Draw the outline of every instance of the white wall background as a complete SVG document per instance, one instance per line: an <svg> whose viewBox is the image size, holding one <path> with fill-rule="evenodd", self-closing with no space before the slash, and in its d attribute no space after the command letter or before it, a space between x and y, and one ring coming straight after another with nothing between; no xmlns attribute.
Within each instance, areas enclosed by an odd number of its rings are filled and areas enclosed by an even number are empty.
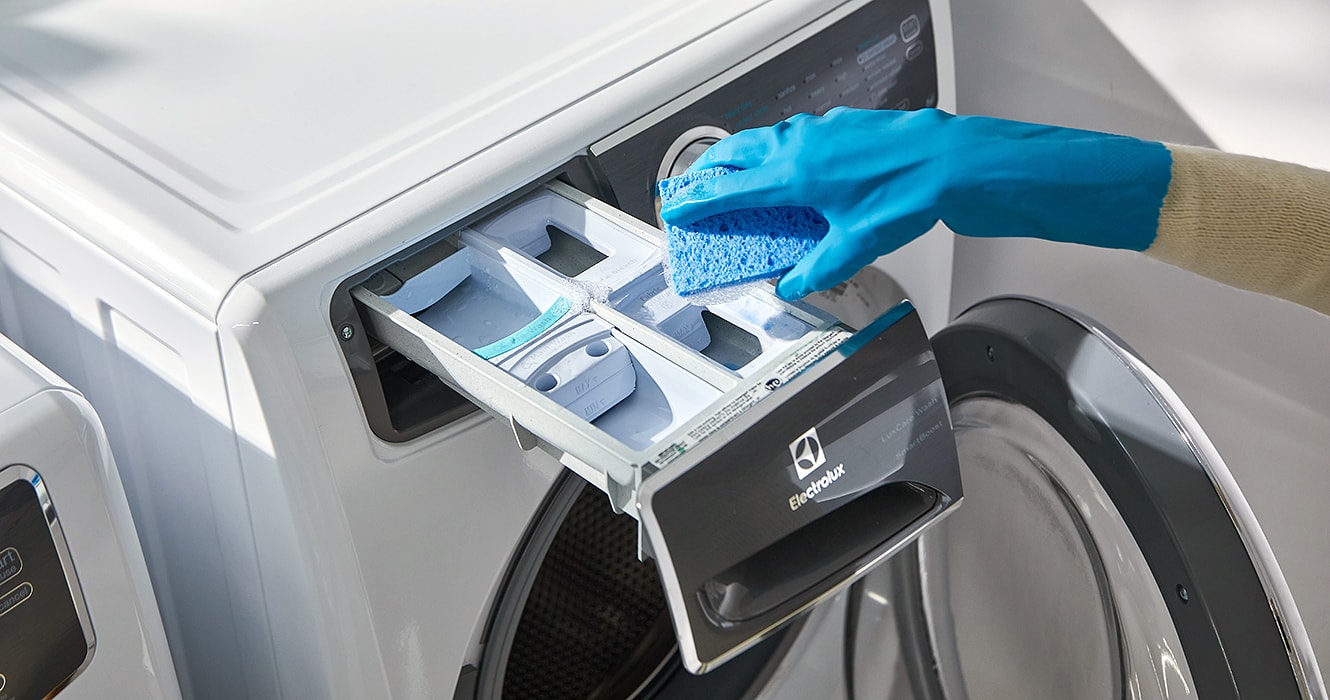
<svg viewBox="0 0 1330 700"><path fill-rule="evenodd" d="M959 111L1104 130L1277 158L1330 169L1330 0L953 0ZM1028 294L1073 306L1111 328L1142 354L1186 402L1223 455L1262 524L1291 587L1324 670L1330 660L1330 505L1330 318L1283 301L1233 289L1136 254L1038 242L957 239L952 313L994 294Z"/></svg>

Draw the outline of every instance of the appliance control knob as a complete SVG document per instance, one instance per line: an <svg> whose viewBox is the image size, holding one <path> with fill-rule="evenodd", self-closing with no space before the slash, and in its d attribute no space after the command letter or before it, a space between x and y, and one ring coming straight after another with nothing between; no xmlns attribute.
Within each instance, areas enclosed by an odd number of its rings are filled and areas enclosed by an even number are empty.
<svg viewBox="0 0 1330 700"><path fill-rule="evenodd" d="M708 125L692 127L679 135L666 150L658 169L657 180L678 176L683 173L712 145L729 135L729 132L719 127ZM662 225L659 216L660 201L657 195L656 200L657 224Z"/></svg>
<svg viewBox="0 0 1330 700"><path fill-rule="evenodd" d="M692 127L678 136L666 150L658 172L658 180L680 175L713 144L729 135L727 131L719 127L708 125Z"/></svg>

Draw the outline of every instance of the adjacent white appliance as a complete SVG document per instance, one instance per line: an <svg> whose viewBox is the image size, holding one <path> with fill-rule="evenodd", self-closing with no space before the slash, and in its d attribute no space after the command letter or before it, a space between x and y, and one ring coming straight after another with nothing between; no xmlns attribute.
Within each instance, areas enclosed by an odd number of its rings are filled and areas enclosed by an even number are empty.
<svg viewBox="0 0 1330 700"><path fill-rule="evenodd" d="M180 697L171 658L129 510L101 424L86 399L4 337L0 336L0 495L0 699L21 700L127 697L163 700Z"/></svg>
<svg viewBox="0 0 1330 700"><path fill-rule="evenodd" d="M911 692L916 697L1000 696L1009 689L984 683L996 677L1021 677L1013 692L1065 696L1143 687L1142 697L1189 697L1219 669L1233 670L1236 695L1323 692L1302 625L1259 527L1184 410L1135 357L1092 321L1031 301L997 301L947 327L953 311L953 238L940 229L818 303L885 335L917 321L938 334L936 363L925 348L873 369L911 388L886 403L822 382L858 344L812 307L779 305L760 289L688 317L650 285L624 297L625 274L651 262L631 251L652 238L656 178L681 169L723 133L837 105L954 108L950 5L922 0L400 4L316 10L294 3L165 6L136 0L73 0L23 8L0 25L0 328L75 384L103 414L147 559L185 697L838 697ZM881 450L909 484L932 480L927 522L949 514L961 495L946 468L948 448L922 466L909 460L950 442L951 422L937 420L942 382L953 399L962 469L981 488L916 546L788 625L777 625L864 573L882 555L904 548L926 521L829 529L811 520L756 536L747 525L717 525L723 497L696 511L665 506L688 474L708 475L749 505L716 463L693 458L719 451L729 436L776 462L792 483L840 478L815 447L836 415L891 422L880 433L901 444ZM1003 533L966 514L1017 494L1049 516L996 545L973 534ZM1174 459L1121 485L1104 467L1131 462L1139 453L1082 451L1083 442L1146 437ZM1210 524L1224 546L1185 537L1160 547L1141 524L1150 518ZM811 425L792 428L793 398L830 385L857 409L820 404ZM1130 491L1177 474L1197 476L1152 509L1123 508ZM544 355L522 333L586 333L586 356ZM712 394L763 399L733 419L689 423L716 406ZM993 583L988 611L1012 611L1009 620L976 615L966 582ZM554 396L572 370L598 398ZM1221 597L1215 568L1242 570L1241 587ZM622 422L601 398L650 408ZM996 552L1008 577L970 575ZM558 276L600 275L579 297ZM1002 643L978 633L1008 631L1044 646ZM1050 469L1021 472L1021 454L1044 455ZM1103 381L1145 415L1102 400ZM606 327L560 325L578 308ZM792 514L822 492L790 490ZM1091 363L1067 363L1067 348L1090 347ZM701 677L687 674L765 639ZM1011 676L1057 656L1054 671ZM701 444L675 430L724 433ZM743 548L747 559L721 562L715 552ZM991 445L1016 444L994 468ZM1246 637L1256 650L1246 662L1233 640ZM1024 410L1014 400L1027 390L1043 398ZM542 213L512 232L507 224L534 209ZM633 432L650 413L657 422L643 438Z"/></svg>

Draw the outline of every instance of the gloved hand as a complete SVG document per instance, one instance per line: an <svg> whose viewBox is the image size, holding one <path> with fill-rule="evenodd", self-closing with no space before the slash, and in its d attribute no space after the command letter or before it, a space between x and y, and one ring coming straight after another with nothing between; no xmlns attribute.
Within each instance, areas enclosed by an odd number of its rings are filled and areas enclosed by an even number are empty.
<svg viewBox="0 0 1330 700"><path fill-rule="evenodd" d="M973 236L1021 236L1143 251L1153 241L1162 203L1171 179L1171 154L1162 144L1100 133L981 117L959 117L932 109L908 112L837 108L821 117L800 114L774 126L743 131L714 144L690 169L730 165L740 171L703 182L682 193L660 214L665 221L682 226L727 210L771 206L809 206L820 212L831 225L826 237L778 282L778 295L790 300L840 283L877 258L919 237L941 219L956 233Z"/></svg>

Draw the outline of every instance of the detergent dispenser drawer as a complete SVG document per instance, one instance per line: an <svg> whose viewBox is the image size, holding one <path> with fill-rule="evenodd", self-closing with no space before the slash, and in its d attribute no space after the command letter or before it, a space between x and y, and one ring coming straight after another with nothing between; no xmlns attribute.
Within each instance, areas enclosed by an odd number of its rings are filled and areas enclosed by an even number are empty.
<svg viewBox="0 0 1330 700"><path fill-rule="evenodd" d="M912 306L905 300L869 327L855 333L812 306L780 300L769 284L754 284L713 299L680 298L666 284L662 233L571 187L553 182L477 222L442 232L436 239L384 264L350 292L373 339L427 370L474 404L509 423L521 448L543 450L608 494L611 506L640 520L642 555L657 558L688 668L700 672L750 645L896 550L959 502L961 494L947 405L927 338Z"/></svg>
<svg viewBox="0 0 1330 700"><path fill-rule="evenodd" d="M773 394L776 388L853 335L830 316L810 306L780 301L767 285L757 285L708 303L677 297L665 282L660 232L571 187L553 182L482 220L449 232L401 259L393 259L351 291L368 332L377 341L430 372L474 404L512 424L515 437L524 449L541 448L609 494L615 508L635 515L639 484L666 458L687 449L703 431Z"/></svg>

